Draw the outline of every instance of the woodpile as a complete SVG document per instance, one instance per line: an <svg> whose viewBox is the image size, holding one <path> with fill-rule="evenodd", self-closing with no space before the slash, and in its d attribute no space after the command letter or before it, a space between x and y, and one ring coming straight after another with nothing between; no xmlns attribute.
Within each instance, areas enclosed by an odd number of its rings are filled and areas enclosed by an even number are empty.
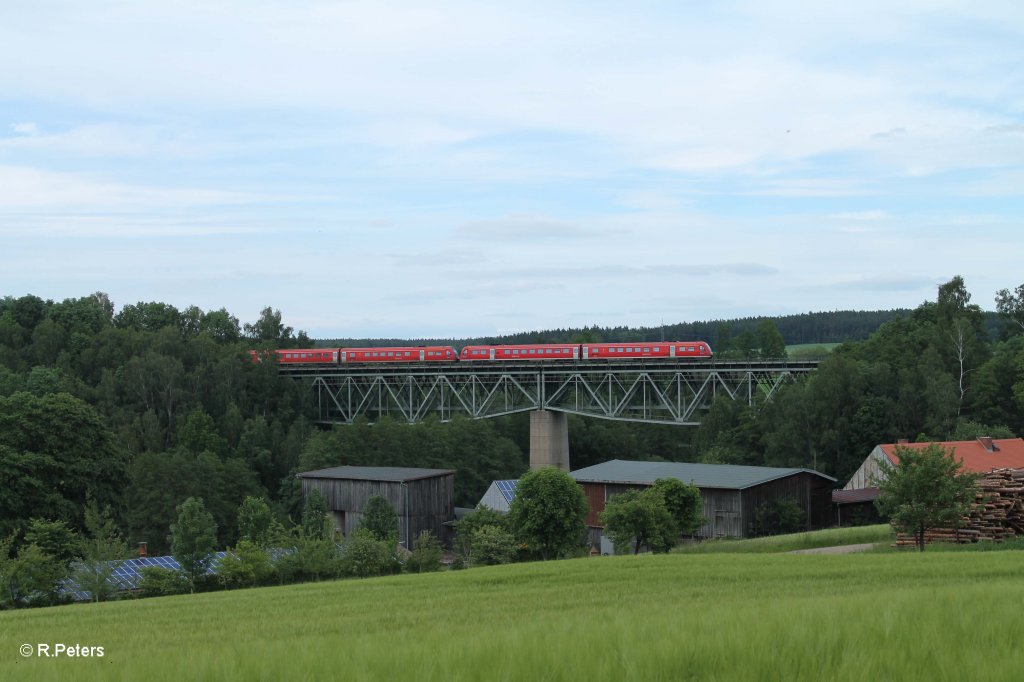
<svg viewBox="0 0 1024 682"><path fill-rule="evenodd" d="M1024 470L1012 469L997 469L979 478L976 498L968 515L963 518L959 529L941 528L931 529L925 532L925 542L947 542L964 544L982 541L998 542L1024 534ZM900 533L894 547L916 547L914 536Z"/></svg>

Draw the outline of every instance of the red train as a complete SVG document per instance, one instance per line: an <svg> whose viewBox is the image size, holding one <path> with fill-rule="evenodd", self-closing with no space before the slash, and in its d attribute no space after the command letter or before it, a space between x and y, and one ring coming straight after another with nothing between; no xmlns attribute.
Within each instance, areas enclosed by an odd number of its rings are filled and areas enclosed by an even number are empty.
<svg viewBox="0 0 1024 682"><path fill-rule="evenodd" d="M686 358L710 358L713 354L709 345L704 341L664 342L613 343L486 345L464 346L460 354L451 346L355 348L288 349L272 351L280 364L316 365L445 362L598 361ZM261 360L260 352L251 349L249 353L253 363Z"/></svg>

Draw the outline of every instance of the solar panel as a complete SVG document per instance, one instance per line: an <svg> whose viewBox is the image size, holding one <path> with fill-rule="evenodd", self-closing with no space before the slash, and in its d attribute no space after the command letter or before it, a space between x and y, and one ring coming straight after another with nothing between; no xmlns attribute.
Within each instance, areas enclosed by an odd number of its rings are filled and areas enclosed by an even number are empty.
<svg viewBox="0 0 1024 682"><path fill-rule="evenodd" d="M121 564L115 567L107 582L118 590L133 590L138 589L142 577L141 570L145 568L152 567L174 570L180 570L180 566L173 556L162 556L158 557L142 557L129 559L122 562L107 562L111 564ZM87 601L91 599L90 593L82 589L72 577L62 582L60 591L71 596L76 601ZM226 553L222 551L213 554L211 562L207 569L207 574L215 574L217 566Z"/></svg>
<svg viewBox="0 0 1024 682"><path fill-rule="evenodd" d="M516 480L500 480L495 482L499 490L507 502L511 503L515 496L516 488L518 481Z"/></svg>

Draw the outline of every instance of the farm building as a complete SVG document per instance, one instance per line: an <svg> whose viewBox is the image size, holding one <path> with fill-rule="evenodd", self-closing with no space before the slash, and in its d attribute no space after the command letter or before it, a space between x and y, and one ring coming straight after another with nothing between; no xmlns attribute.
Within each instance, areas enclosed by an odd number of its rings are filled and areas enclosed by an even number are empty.
<svg viewBox="0 0 1024 682"><path fill-rule="evenodd" d="M362 517L362 511L371 497L382 496L390 502L397 512L399 519L400 542L410 549L413 541L424 530L430 531L439 539L445 539L445 523L454 517L454 470L411 468L341 466L297 474L301 480L303 500L314 490L319 490L326 500L336 528L346 536L358 528Z"/></svg>
<svg viewBox="0 0 1024 682"><path fill-rule="evenodd" d="M994 469L1007 468L1024 469L1024 439L995 439L984 437L969 441L943 442L939 444L947 450L952 449L956 459L960 460L964 471L978 473L988 473ZM898 443L877 445L843 488L843 490L863 489L876 486L880 475L879 462L884 460L894 464L898 462L895 452L897 446L918 449L926 448L930 443Z"/></svg>
<svg viewBox="0 0 1024 682"><path fill-rule="evenodd" d="M833 492L833 500L839 525L848 525L850 520L860 517L869 519L878 517L873 503L878 495L878 483L881 476L880 462L885 461L895 465L899 460L895 453L897 446L918 449L927 447L930 443L901 443L881 444L876 446L842 489ZM975 440L943 442L939 444L947 450L952 450L955 458L962 462L963 471L982 474L1002 468L1024 469L1024 438L998 439L982 437Z"/></svg>
<svg viewBox="0 0 1024 682"><path fill-rule="evenodd" d="M500 480L493 481L478 504L478 508L486 506L491 509L502 512L508 512L512 501L514 497L518 480Z"/></svg>
<svg viewBox="0 0 1024 682"><path fill-rule="evenodd" d="M604 510L606 501L615 495L631 488L645 488L660 478L674 478L695 485L700 489L706 523L697 533L700 537L745 537L751 535L756 509L786 498L794 499L804 511L808 530L828 526L831 514L831 493L836 479L809 469L662 462L613 460L569 473L583 487L588 501L589 511L587 521L594 542L601 533L600 513Z"/></svg>

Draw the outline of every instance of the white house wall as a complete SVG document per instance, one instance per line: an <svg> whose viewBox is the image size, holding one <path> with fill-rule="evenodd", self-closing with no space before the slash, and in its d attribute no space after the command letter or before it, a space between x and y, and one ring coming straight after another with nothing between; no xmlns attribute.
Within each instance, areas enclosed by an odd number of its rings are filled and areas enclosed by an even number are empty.
<svg viewBox="0 0 1024 682"><path fill-rule="evenodd" d="M479 508L484 506L497 511L508 512L510 507L504 496L498 488L496 483L492 483L483 496L477 506Z"/></svg>
<svg viewBox="0 0 1024 682"><path fill-rule="evenodd" d="M878 480L881 476L879 463L884 460L889 463L889 460L880 446L876 446L844 487L843 490L852 490L878 486Z"/></svg>

